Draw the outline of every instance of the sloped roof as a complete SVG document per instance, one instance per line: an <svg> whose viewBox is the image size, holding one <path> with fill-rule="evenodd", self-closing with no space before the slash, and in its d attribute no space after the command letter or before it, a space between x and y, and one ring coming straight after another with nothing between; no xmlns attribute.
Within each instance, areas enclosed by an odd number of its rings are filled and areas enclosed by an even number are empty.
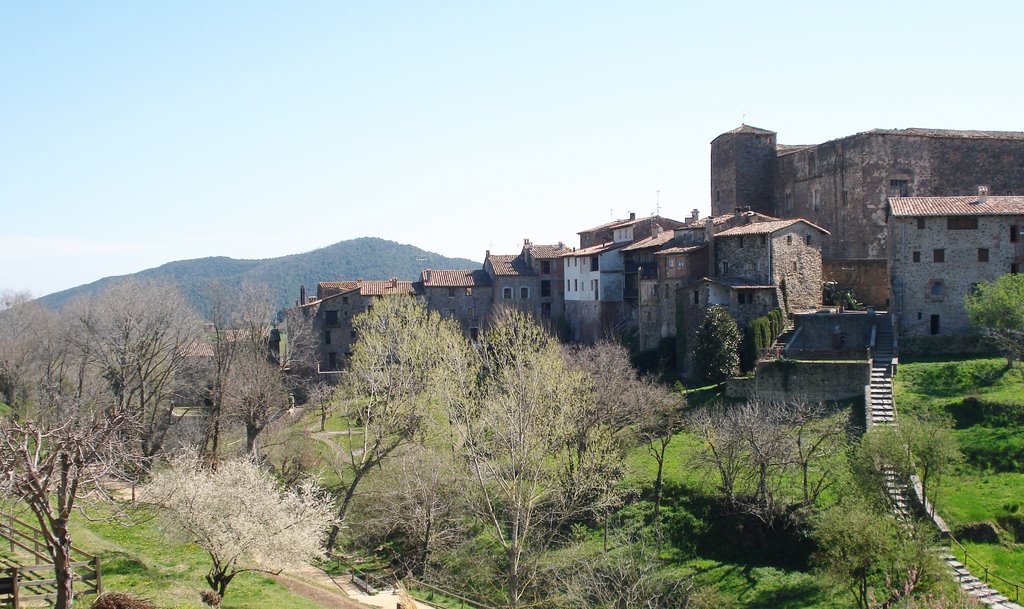
<svg viewBox="0 0 1024 609"><path fill-rule="evenodd" d="M1024 196L988 196L984 202L979 202L979 196L942 197L896 197L889 200L892 215L896 217L939 216L1017 215L1024 215Z"/></svg>
<svg viewBox="0 0 1024 609"><path fill-rule="evenodd" d="M659 234L644 238L634 242L622 248L622 252L631 251L635 251L664 245L670 242L674 236L674 230L664 230Z"/></svg>
<svg viewBox="0 0 1024 609"><path fill-rule="evenodd" d="M1020 140L1024 139L1024 132L1010 131L961 130L922 128L906 128L904 129L872 129L866 133L873 134L896 135L916 137L956 138L971 139L1005 139Z"/></svg>
<svg viewBox="0 0 1024 609"><path fill-rule="evenodd" d="M687 284L683 287L687 287L702 283L712 283L733 289L774 289L778 287L771 284L765 284L744 278L728 277L722 277L714 278L702 277Z"/></svg>
<svg viewBox="0 0 1024 609"><path fill-rule="evenodd" d="M706 243L693 245L672 247L661 250L654 254L658 256L665 255L671 255L688 254L708 247Z"/></svg>
<svg viewBox="0 0 1024 609"><path fill-rule="evenodd" d="M413 283L409 281L400 281L394 278L389 280L364 280L359 283L360 296L377 296L403 294L411 294L415 293Z"/></svg>
<svg viewBox="0 0 1024 609"><path fill-rule="evenodd" d="M700 229L705 228L708 220L711 219L715 226L723 224L735 218L738 215L734 212L715 216L707 216L692 222L686 226L677 228L676 230L695 229ZM777 218L763 214L759 212L749 211L739 212L744 217L748 217L753 218L758 221L768 221L779 220Z"/></svg>
<svg viewBox="0 0 1024 609"><path fill-rule="evenodd" d="M550 259L557 258L572 249L567 247L562 243L551 245L531 244L528 248L530 251L532 256L537 259Z"/></svg>
<svg viewBox="0 0 1024 609"><path fill-rule="evenodd" d="M487 273L480 269L470 270L438 270L428 269L421 272L421 282L425 288L436 287L475 287L490 286L491 282Z"/></svg>
<svg viewBox="0 0 1024 609"><path fill-rule="evenodd" d="M534 275L536 273L528 267L521 255L488 255L486 262L489 262L496 276L511 276Z"/></svg>
<svg viewBox="0 0 1024 609"><path fill-rule="evenodd" d="M788 219L763 222L759 222L733 227L715 235L715 237L727 237L749 235L770 234L798 223L803 223L825 234L830 234L830 232L823 228L803 219Z"/></svg>
<svg viewBox="0 0 1024 609"><path fill-rule="evenodd" d="M620 243L612 242L608 242L575 250L568 251L561 256L564 257L582 257L596 255L622 247L627 244L624 242Z"/></svg>
<svg viewBox="0 0 1024 609"><path fill-rule="evenodd" d="M335 295L356 290L359 285L359 281L341 281L339 282L319 282L317 293L319 298L322 299Z"/></svg>

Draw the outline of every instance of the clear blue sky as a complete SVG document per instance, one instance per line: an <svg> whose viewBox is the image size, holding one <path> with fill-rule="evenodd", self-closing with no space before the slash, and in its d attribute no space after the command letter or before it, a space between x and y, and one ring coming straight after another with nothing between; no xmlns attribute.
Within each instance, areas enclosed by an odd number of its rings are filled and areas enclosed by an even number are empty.
<svg viewBox="0 0 1024 609"><path fill-rule="evenodd" d="M680 2L281 2L9 2L0 6L0 286L41 295L111 275L134 272L173 260L219 255L259 259L296 253L359 236L379 236L449 255L481 260L485 251L516 253L525 236L539 242L575 241L577 231L632 212L654 213L659 189L662 215L681 219L692 209L709 210L709 141L742 122L778 131L780 143L815 143L873 128L917 127L1024 130L1024 59L1018 2L940 2Z"/></svg>

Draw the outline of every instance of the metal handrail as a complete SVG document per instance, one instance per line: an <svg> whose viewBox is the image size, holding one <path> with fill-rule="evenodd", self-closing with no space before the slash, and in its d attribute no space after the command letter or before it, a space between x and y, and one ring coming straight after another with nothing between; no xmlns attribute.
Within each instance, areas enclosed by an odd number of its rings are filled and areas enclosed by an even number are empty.
<svg viewBox="0 0 1024 609"><path fill-rule="evenodd" d="M1021 589L1024 585L1004 578L990 571L989 567L977 559L970 556L967 550L955 537L950 531L947 535L953 542L960 549L964 556L963 564L969 571L969 561L973 559L975 563L984 573L984 581L989 584L990 578L998 580L1009 586L1012 586L1014 590L1014 602L1019 602ZM964 576L958 573L958 580L962 580Z"/></svg>

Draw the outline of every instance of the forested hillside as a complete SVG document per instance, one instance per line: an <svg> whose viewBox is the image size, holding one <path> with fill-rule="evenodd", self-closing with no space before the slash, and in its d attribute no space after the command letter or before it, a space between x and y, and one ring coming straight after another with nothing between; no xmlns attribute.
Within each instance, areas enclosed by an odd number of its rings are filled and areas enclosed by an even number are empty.
<svg viewBox="0 0 1024 609"><path fill-rule="evenodd" d="M201 313L207 312L209 295L216 285L230 291L236 291L247 282L267 284L275 296L276 305L280 308L292 305L298 297L299 285L305 285L310 294L315 294L316 282L349 279L386 279L394 276L404 280L416 280L422 268L479 268L480 263L460 258L450 258L412 246L377 238L366 237L341 242L305 253L260 260L239 260L226 257L213 257L172 262L130 275L103 278L97 281L42 297L39 302L58 309L79 295L95 293L109 284L128 277L143 280L167 281L177 286L193 306Z"/></svg>

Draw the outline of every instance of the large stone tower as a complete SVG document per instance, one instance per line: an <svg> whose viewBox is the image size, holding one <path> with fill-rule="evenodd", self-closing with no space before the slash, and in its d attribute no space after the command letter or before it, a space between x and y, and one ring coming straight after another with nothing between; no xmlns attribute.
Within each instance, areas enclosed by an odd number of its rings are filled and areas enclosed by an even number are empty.
<svg viewBox="0 0 1024 609"><path fill-rule="evenodd" d="M720 135L711 142L711 206L713 216L732 212L739 207L748 207L752 210L774 216L774 165L776 154L776 132L744 125Z"/></svg>

